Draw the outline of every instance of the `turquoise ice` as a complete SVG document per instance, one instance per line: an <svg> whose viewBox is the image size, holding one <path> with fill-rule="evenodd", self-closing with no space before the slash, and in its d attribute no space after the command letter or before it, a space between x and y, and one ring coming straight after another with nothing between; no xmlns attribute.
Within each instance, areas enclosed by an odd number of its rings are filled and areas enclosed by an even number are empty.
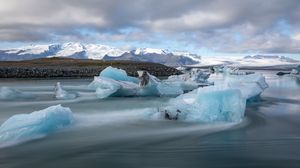
<svg viewBox="0 0 300 168"><path fill-rule="evenodd" d="M69 108L63 107L60 105L55 105L57 106L52 106L42 110L33 112L29 114L18 114L11 117L3 123L0 127L0 146L8 144L12 144L22 142L29 140L34 139L45 136L61 129L71 124L74 120L72 112Z"/></svg>

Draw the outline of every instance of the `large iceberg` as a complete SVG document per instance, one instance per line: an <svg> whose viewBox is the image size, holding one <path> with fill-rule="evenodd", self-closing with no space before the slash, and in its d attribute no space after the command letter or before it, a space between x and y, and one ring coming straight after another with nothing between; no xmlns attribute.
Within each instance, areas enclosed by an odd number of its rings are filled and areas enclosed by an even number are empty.
<svg viewBox="0 0 300 168"><path fill-rule="evenodd" d="M0 88L0 100L9 100L20 99L24 99L33 98L33 96L32 95L27 93L23 93L23 92L17 89L12 88L8 87L4 87L6 86Z"/></svg>
<svg viewBox="0 0 300 168"><path fill-rule="evenodd" d="M160 116L160 117L172 120L178 120L208 122L240 122L243 118L247 101L261 94L268 86L266 82L264 77L260 74L250 74L252 75L234 76L236 77L231 76L227 79L225 83L213 86L203 88L199 88L189 93L181 95L176 98L170 100L164 107L159 109L159 112L153 114L153 116Z"/></svg>
<svg viewBox="0 0 300 168"><path fill-rule="evenodd" d="M102 71L99 76L95 77L94 76L94 80L88 87L95 90L98 98L105 98L111 96L177 96L181 94L195 89L199 87L199 84L200 76L198 72L191 77L186 80L185 81L183 76L174 76L166 80L161 80L152 75L145 71L138 71L139 78L128 76L124 70L111 67L108 67ZM205 79L206 79L210 76L206 74Z"/></svg>
<svg viewBox="0 0 300 168"><path fill-rule="evenodd" d="M166 107L162 108L160 112L165 118L170 119L178 119L188 121L206 122L221 121L232 121L236 122L241 120L244 114L246 103L246 99L243 98L241 92L237 89L224 88L219 86L214 86L199 89L190 93L184 94L176 98L171 100ZM164 115L170 115L167 117Z"/></svg>
<svg viewBox="0 0 300 168"><path fill-rule="evenodd" d="M13 116L3 123L0 127L0 146L5 145L10 145L21 142L45 136L58 130L71 124L74 120L72 112L69 108L63 107L60 105L55 105L57 106L52 106L42 110L33 112L29 114L18 114Z"/></svg>

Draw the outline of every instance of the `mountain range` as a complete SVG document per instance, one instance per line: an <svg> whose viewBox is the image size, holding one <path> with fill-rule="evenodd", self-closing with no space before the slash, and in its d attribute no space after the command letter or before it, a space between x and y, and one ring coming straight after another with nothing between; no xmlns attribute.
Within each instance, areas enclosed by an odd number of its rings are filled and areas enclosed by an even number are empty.
<svg viewBox="0 0 300 168"><path fill-rule="evenodd" d="M127 50L100 44L90 44L74 43L53 44L33 45L17 48L0 50L0 61L11 61L28 60L40 58L55 57L61 57L81 59L106 60L129 60L145 62L151 62L163 64L169 66L180 66L193 65L197 66L208 65L224 65L222 64L241 66L262 66L277 65L300 64L299 60L296 60L285 56L269 55L262 55L246 56L242 58L238 57L202 57L196 54L193 54L189 52L170 51L165 49L145 48L138 48L130 50Z"/></svg>
<svg viewBox="0 0 300 168"><path fill-rule="evenodd" d="M39 45L33 45L12 49L8 49L0 50L0 60L5 61L10 61L27 60L39 58L52 57L64 57L82 59L107 60L132 60L139 61L160 63L165 65L172 66L191 65L200 63L201 57L197 55L186 52L173 52L166 50L162 49L146 48L139 48L132 50L125 50L105 45L95 44L68 43L67 43L61 44Z"/></svg>

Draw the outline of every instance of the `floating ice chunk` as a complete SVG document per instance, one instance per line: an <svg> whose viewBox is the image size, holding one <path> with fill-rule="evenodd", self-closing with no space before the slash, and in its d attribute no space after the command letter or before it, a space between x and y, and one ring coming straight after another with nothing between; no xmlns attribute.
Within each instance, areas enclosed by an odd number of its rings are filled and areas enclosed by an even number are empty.
<svg viewBox="0 0 300 168"><path fill-rule="evenodd" d="M201 86L206 86L213 85L213 83L208 81L210 74L209 72L205 72L198 69L194 69L185 74L179 75L175 75L171 76L166 80L162 82L166 82L170 85L168 86L176 86L180 85L181 90L184 92L192 91L192 90L196 89Z"/></svg>
<svg viewBox="0 0 300 168"><path fill-rule="evenodd" d="M202 71L198 69L193 69L187 73L180 75L173 75L169 77L168 76L168 81L180 81L191 82L201 83L205 83L209 82L207 81L210 76L210 73Z"/></svg>
<svg viewBox="0 0 300 168"><path fill-rule="evenodd" d="M138 82L134 81L132 81L133 77L128 78L131 80L127 80L128 75L124 76L123 70L119 70L114 68L108 67L108 69L114 69L113 71L118 72L119 72L126 78L110 78L100 75L99 77L95 77L93 82L88 87L96 90L96 94L98 98L105 98L111 96L125 97L132 96L156 96L160 94L157 90L158 79L155 77L151 75L146 72L147 77L147 81L142 86L139 82L138 78L134 78L138 80ZM115 80L117 79L122 79L120 80Z"/></svg>
<svg viewBox="0 0 300 168"><path fill-rule="evenodd" d="M139 78L132 77L128 76L125 71L117 68L108 67L102 71L99 76L94 78L94 80L88 87L91 89L95 89L98 98L105 98L111 96L117 96L121 97L132 96L176 96L181 94L185 92L193 90L199 87L199 84L192 81L197 79L191 79L190 81L186 81L178 79L161 80L152 75L145 71L138 71Z"/></svg>
<svg viewBox="0 0 300 168"><path fill-rule="evenodd" d="M115 82L112 80L107 78L101 77L95 77L93 82L89 85L92 87L96 88L96 93L97 97L102 99L103 98L109 97L111 95L121 88L121 85L119 83Z"/></svg>
<svg viewBox="0 0 300 168"><path fill-rule="evenodd" d="M3 123L0 127L0 144L3 145L3 144L7 145L7 144L11 145L17 143L26 141L42 137L52 133L58 130L71 124L74 120L72 112L69 108L63 107L60 105L55 105L57 106L52 106L42 110L33 112L29 114L18 114L13 116Z"/></svg>
<svg viewBox="0 0 300 168"><path fill-rule="evenodd" d="M217 86L212 86L210 87L202 88L192 92L180 96L170 101L167 107L162 110L162 113L167 113L172 117L178 115L178 119L187 121L208 122L214 122L218 121L225 122L237 122L241 121L244 115L245 108L246 104L246 99L243 98L240 91L236 89L225 88Z"/></svg>
<svg viewBox="0 0 300 168"><path fill-rule="evenodd" d="M119 81L104 77L99 76L101 77L95 77L93 82L88 86L96 90L96 94L98 98L105 98L111 96L132 96L137 95L137 91L139 87L139 85L135 83L131 82L123 81Z"/></svg>
<svg viewBox="0 0 300 168"><path fill-rule="evenodd" d="M231 88L239 89L245 99L250 99L261 94L267 87L268 89L268 85L266 82L265 77L261 74L251 74L249 75L242 75L240 76L230 75L226 77L225 83Z"/></svg>
<svg viewBox="0 0 300 168"><path fill-rule="evenodd" d="M21 91L20 90L8 87L1 87L0 90L0 99L3 100L7 100L22 99L33 98L33 96L29 94L25 93L24 93Z"/></svg>
<svg viewBox="0 0 300 168"><path fill-rule="evenodd" d="M139 82L138 78L132 77L127 75L126 71L122 70L123 69L114 68L110 66L106 68L102 71L101 72L99 76L102 77L113 79L119 81L127 81L135 83L139 83Z"/></svg>
<svg viewBox="0 0 300 168"><path fill-rule="evenodd" d="M65 100L75 99L77 96L77 94L75 93L69 93L63 89L60 83L61 82L57 82L55 86L55 95L56 99Z"/></svg>
<svg viewBox="0 0 300 168"><path fill-rule="evenodd" d="M211 122L219 121L232 122L238 122L243 119L246 103L246 101L251 99L261 94L268 86L266 82L264 77L260 74L251 74L253 75L236 76L227 78L227 82L215 86L211 86L203 88L199 88L189 93L181 95L174 99L171 99L169 103L164 108L160 109L160 112L164 118L169 119L192 121Z"/></svg>

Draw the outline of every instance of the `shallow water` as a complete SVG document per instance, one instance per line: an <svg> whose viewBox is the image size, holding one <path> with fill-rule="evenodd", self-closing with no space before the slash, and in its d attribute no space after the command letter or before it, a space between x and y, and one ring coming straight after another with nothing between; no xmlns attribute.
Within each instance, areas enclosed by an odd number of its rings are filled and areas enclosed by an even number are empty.
<svg viewBox="0 0 300 168"><path fill-rule="evenodd" d="M213 167L300 167L300 79L289 77L277 77L273 71L262 71L267 77L267 81L270 87L262 95L262 101L247 105L246 116L243 122L239 124L227 124L221 123L207 124L154 120L149 119L145 114L156 107L160 107L162 103L167 102L169 98L111 98L98 101L92 93L80 87L87 84L92 80L86 79L59 80L67 90L77 90L81 88L85 98L80 98L73 100L58 101L54 99L53 90L56 80L1 80L0 85L13 87L29 93L34 93L37 99L28 100L0 101L0 124L13 115L21 113L27 113L45 108L52 105L61 104L72 109L76 119L75 125L41 139L31 141L11 147L0 149L0 168L17 167L111 167ZM222 80L221 76L212 76L216 80Z"/></svg>

